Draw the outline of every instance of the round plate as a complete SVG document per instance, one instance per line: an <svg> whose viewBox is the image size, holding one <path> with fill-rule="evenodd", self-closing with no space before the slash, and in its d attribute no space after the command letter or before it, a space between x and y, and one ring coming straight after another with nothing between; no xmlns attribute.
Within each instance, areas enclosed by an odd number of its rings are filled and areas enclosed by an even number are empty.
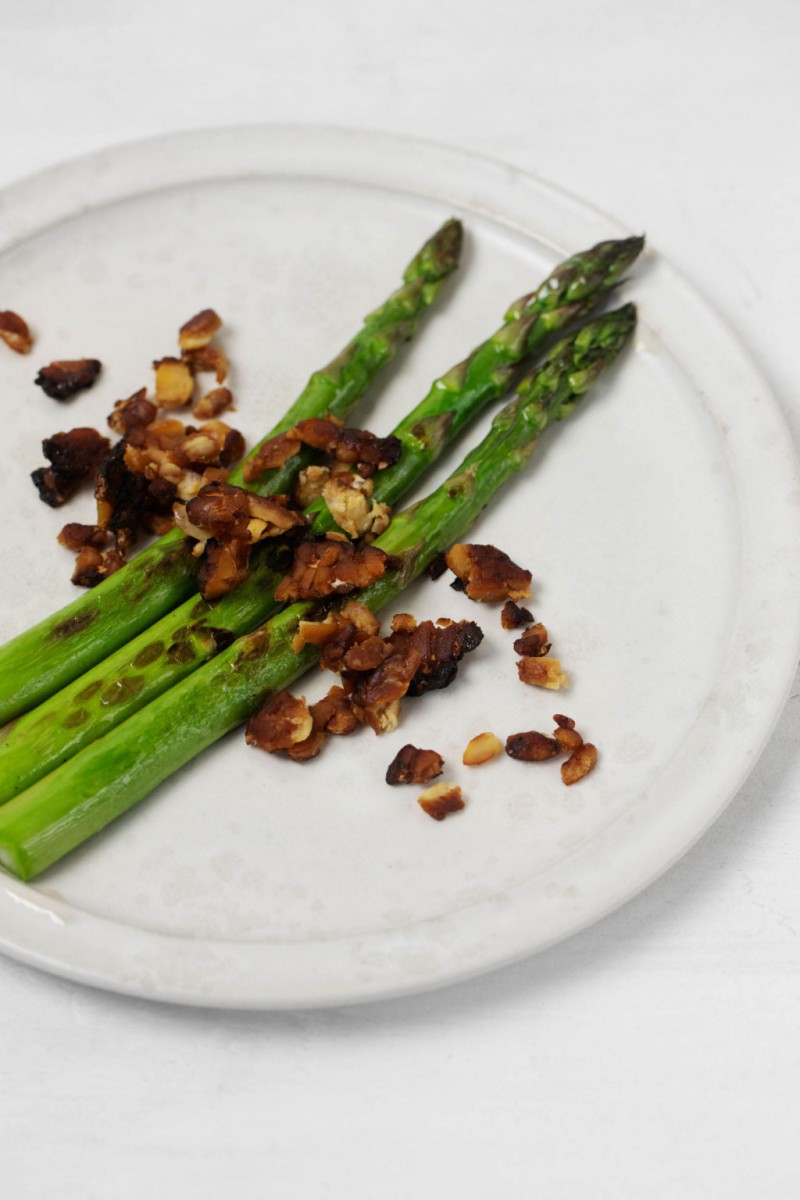
<svg viewBox="0 0 800 1200"><path fill-rule="evenodd" d="M534 572L533 607L571 679L559 694L522 686L497 606L476 606L440 581L416 584L401 605L420 617L477 618L487 634L450 689L408 703L397 734L332 740L318 759L302 766L248 749L240 734L227 738L65 862L28 886L4 877L0 889L0 943L8 954L62 975L136 995L194 1004L263 1007L324 1005L401 994L451 982L517 959L569 935L632 896L676 860L720 813L757 759L786 697L798 651L800 491L793 447L764 381L719 318L652 248L621 292L640 304L640 329L626 358L568 422L552 431L528 467L480 520L473 537L499 545ZM102 425L115 400L151 382L151 360L174 351L177 328L208 304L222 313L237 402L236 423L251 441L272 424L316 368L332 357L397 281L417 246L452 212L464 218L468 235L462 269L416 339L363 405L356 420L385 433L438 375L499 324L506 306L569 253L625 231L592 208L516 170L435 145L358 132L302 127L249 127L182 134L122 147L54 168L0 194L0 255L4 304L27 317L38 339L31 358L0 353L7 455L3 475L4 639L72 598L71 557L54 540L64 520L92 520L89 493L56 512L41 505L29 481L44 435L78 424ZM555 711L569 714L601 753L597 771L572 789L563 787L557 763L527 765L502 757L474 770L461 766L463 746L478 731L551 730ZM413 789L385 785L386 766L405 741L438 749L468 800L465 811L438 825L422 814ZM31 385L34 368L56 358L99 357L105 365L99 385L66 405L56 405ZM482 433L476 428L431 476L440 479ZM317 674L305 682L310 697L331 683Z"/></svg>

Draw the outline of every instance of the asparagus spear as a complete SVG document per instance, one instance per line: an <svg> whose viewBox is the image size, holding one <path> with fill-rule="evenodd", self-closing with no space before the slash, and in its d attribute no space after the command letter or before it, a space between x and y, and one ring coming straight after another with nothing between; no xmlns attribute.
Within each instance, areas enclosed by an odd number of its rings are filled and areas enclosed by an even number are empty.
<svg viewBox="0 0 800 1200"><path fill-rule="evenodd" d="M281 576L273 566L270 546L262 547L246 584L215 603L208 603L195 596L19 720L0 742L0 804L16 795L213 657L228 642L266 620L279 606L273 595ZM588 312L619 279L641 249L641 238L602 243L563 262L525 302L520 311L463 361L434 382L425 398L399 423L394 432L404 445L400 461L375 476L374 499L393 504L482 409L506 390L522 356L534 353L546 338ZM321 499L308 507L317 533L336 527ZM576 297L560 305L559 298Z"/></svg>
<svg viewBox="0 0 800 1200"><path fill-rule="evenodd" d="M319 651L311 645L294 652L292 642L300 621L314 605L296 602L258 629L244 636L215 659L0 809L0 864L23 880L32 878L107 825L188 761L251 715L269 693L288 686L315 662ZM629 305L598 318L555 347L540 370L524 379L516 398L497 415L487 436L450 477L426 498L396 516L376 544L400 563L357 597L375 611L391 601L430 564L435 555L461 537L499 488L526 463L542 431L552 420L565 417L606 367L614 360L635 326L635 308Z"/></svg>
<svg viewBox="0 0 800 1200"><path fill-rule="evenodd" d="M45 699L168 612L195 590L196 562L188 551L185 536L174 529L94 589L0 648L0 726ZM382 368L392 360L402 342L413 337L420 317L435 302L445 279L459 263L462 241L462 223L450 219L422 248L404 272L404 284L364 320L363 328L332 362L312 375L302 393L273 429L248 454L251 459L263 441L287 430L301 419L330 413L342 419L350 412ZM301 451L280 468L265 472L248 487L262 495L289 491L298 472L310 459ZM242 485L241 466L230 476L230 482Z"/></svg>

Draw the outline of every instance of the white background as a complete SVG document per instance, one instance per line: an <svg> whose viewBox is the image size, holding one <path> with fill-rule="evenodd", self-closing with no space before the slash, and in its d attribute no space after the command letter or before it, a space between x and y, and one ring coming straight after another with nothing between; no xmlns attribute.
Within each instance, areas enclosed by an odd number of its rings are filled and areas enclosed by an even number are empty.
<svg viewBox="0 0 800 1200"><path fill-rule="evenodd" d="M788 1200L800 1190L800 926L798 700L798 686L758 767L722 819L679 865L625 909L544 955L473 982L413 999L317 1013L266 1015L182 1010L101 994L0 959L0 1172L7 1195L82 1200L182 1197L404 1198L437 1196L613 1200ZM797 356L800 175L798 156L800 6L791 0L662 0L657 6L629 0L449 0L181 3L0 0L0 185L56 160L122 140L183 127L247 121L318 121L421 134L510 161L584 197L647 235L717 305L772 383L796 439L800 433Z"/></svg>

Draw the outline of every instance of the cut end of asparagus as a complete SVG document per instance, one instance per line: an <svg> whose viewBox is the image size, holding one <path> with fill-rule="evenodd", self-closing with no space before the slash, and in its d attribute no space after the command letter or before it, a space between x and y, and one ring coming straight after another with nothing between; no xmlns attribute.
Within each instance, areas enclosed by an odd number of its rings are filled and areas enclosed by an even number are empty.
<svg viewBox="0 0 800 1200"><path fill-rule="evenodd" d="M428 282L438 282L455 270L459 263L463 244L463 226L460 220L451 218L427 241L406 269L404 276L406 283L420 276Z"/></svg>

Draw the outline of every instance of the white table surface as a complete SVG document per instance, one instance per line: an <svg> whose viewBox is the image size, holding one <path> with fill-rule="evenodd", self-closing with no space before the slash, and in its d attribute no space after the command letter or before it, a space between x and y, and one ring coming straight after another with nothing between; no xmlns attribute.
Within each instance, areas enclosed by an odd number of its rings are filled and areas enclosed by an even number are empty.
<svg viewBox="0 0 800 1200"><path fill-rule="evenodd" d="M68 1200L188 1197L399 1198L436 1196L613 1200L787 1200L800 1194L800 869L798 685L761 761L722 819L674 869L623 910L543 955L467 984L400 1001L330 1011L263 1015L176 1009L99 993L0 958L0 1176L3 1195ZM718 307L771 381L797 441L800 434L797 357L800 176L798 153L800 6L793 0L548 0L409 0L186 3L105 0L0 0L0 185L57 160L125 139L186 127L263 120L330 122L423 135L505 159L583 196L647 235Z"/></svg>

